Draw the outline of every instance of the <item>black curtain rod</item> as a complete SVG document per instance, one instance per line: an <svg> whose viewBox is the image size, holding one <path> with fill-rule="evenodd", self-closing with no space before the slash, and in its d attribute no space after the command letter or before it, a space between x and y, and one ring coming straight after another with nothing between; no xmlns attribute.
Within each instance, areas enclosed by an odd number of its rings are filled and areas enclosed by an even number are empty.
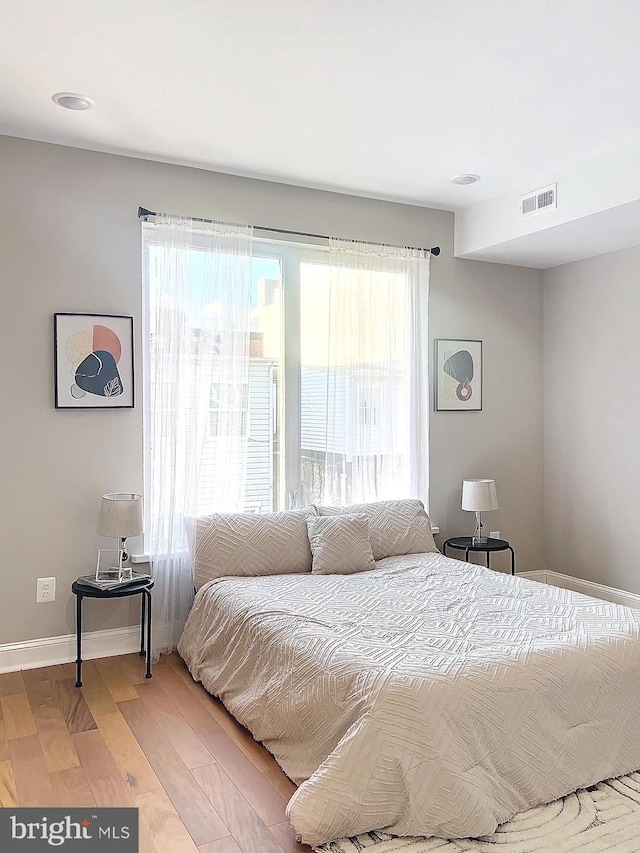
<svg viewBox="0 0 640 853"><path fill-rule="evenodd" d="M277 228L260 226L254 226L254 230L260 231L277 233L295 236L316 238L329 240L331 238L327 235L323 235ZM422 247L412 247L408 246L403 248L418 251L429 251L432 255L437 257L440 253L440 247L436 246L429 249ZM145 219L156 215L156 213L142 207L138 207L138 217ZM192 217L193 221L208 223L215 222L212 220Z"/></svg>

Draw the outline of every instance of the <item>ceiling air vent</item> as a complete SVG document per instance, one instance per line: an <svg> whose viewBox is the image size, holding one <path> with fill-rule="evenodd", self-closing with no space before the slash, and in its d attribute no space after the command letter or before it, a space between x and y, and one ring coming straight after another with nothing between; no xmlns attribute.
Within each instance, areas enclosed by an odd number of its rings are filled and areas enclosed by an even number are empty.
<svg viewBox="0 0 640 853"><path fill-rule="evenodd" d="M521 216L527 216L557 207L557 183L526 194L521 197Z"/></svg>

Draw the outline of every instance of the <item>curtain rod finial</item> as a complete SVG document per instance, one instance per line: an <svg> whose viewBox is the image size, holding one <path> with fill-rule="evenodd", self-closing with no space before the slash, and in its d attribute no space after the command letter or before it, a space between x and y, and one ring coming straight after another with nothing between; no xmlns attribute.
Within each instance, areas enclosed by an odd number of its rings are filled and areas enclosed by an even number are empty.
<svg viewBox="0 0 640 853"><path fill-rule="evenodd" d="M439 246L435 246L430 249L430 253L434 256L436 256L436 257L440 255L441 250Z"/></svg>

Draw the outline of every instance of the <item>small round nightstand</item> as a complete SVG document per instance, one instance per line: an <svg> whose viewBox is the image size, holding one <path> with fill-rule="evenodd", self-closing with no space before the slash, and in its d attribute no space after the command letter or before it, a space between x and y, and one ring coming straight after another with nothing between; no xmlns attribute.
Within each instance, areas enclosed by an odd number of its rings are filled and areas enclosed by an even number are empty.
<svg viewBox="0 0 640 853"><path fill-rule="evenodd" d="M76 628L77 636L76 687L82 687L81 672L82 661L81 652L82 618L82 603L84 598L115 599L140 594L142 598L141 615L141 641L140 656L145 655L145 627L146 629L146 678L151 678L151 590L154 585L154 578L149 578L123 586L105 590L83 584L76 580L72 583L71 590L76 596Z"/></svg>
<svg viewBox="0 0 640 853"><path fill-rule="evenodd" d="M490 569L490 556L492 552L509 550L511 554L511 574L515 576L515 556L514 551L507 540L492 538L487 538L486 543L474 544L473 537L454 537L446 540L443 545L442 552L445 556L448 547L454 549L465 551L465 561L469 561L469 553L475 551L486 552L486 566Z"/></svg>

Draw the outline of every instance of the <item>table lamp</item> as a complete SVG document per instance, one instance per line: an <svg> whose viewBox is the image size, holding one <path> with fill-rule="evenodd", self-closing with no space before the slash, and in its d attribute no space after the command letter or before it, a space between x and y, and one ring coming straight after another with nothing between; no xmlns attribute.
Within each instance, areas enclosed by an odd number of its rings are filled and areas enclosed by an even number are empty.
<svg viewBox="0 0 640 853"><path fill-rule="evenodd" d="M115 538L119 540L118 550L122 552L122 558L119 562L119 575L123 574L120 566L129 558L126 552L126 538L143 534L143 500L141 495L129 493L110 493L102 496L101 507L98 522L97 531L99 535Z"/></svg>
<svg viewBox="0 0 640 853"><path fill-rule="evenodd" d="M481 517L482 512L496 510L498 509L496 485L494 479L470 479L463 480L462 493L462 510L476 512L476 524L473 538L473 544L486 544L487 539L485 535Z"/></svg>

